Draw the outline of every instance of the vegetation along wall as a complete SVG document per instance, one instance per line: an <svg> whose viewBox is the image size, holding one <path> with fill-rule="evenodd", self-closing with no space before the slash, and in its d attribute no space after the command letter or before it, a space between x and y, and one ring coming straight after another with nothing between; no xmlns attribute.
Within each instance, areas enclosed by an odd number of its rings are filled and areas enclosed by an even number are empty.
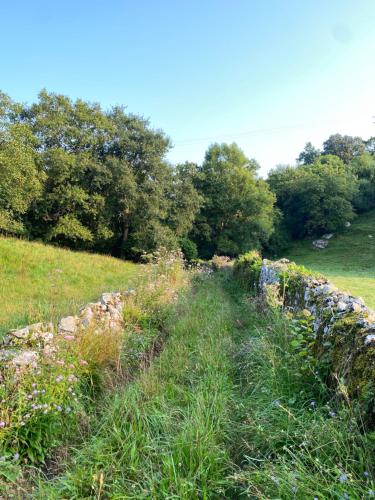
<svg viewBox="0 0 375 500"><path fill-rule="evenodd" d="M314 276L306 269L286 259L276 261L262 260L258 252L251 252L239 258L235 263L234 272L241 284L264 300L272 307L280 307L287 313L300 316L308 327L306 336L302 339L296 339L296 344L300 343L302 355L312 355L317 362L317 366L325 381L333 387L340 389L340 393L348 400L355 399L359 402L362 414L368 426L373 427L375 423L375 312L366 307L362 299L341 292L322 276Z"/></svg>

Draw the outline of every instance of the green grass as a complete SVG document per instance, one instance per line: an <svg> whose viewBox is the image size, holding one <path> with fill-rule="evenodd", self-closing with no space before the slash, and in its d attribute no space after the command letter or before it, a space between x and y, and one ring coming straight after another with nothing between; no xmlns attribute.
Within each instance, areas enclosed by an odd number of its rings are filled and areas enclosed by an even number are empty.
<svg viewBox="0 0 375 500"><path fill-rule="evenodd" d="M361 296L369 307L375 308L375 211L360 216L344 233L334 235L327 248L319 251L313 249L311 239L295 243L291 248L284 252L282 256L301 264L328 277L341 290L349 292L355 296ZM374 236L369 239L369 235Z"/></svg>
<svg viewBox="0 0 375 500"><path fill-rule="evenodd" d="M8 238L0 238L0 335L10 329L43 320L55 320L65 314L76 313L79 307L92 300L97 299L101 292L128 288L130 280L134 277L137 271L137 265L107 256L78 252L74 252L46 245Z"/></svg>
<svg viewBox="0 0 375 500"><path fill-rule="evenodd" d="M103 405L104 410L84 443L69 451L64 473L52 480L40 479L34 491L34 498L109 498L156 499L277 498L318 499L367 498L371 496L373 465L373 444L356 423L354 407L335 402L310 363L299 356L291 341L302 332L297 324L277 315L258 310L231 279L225 273L213 278L201 280L181 298L167 318L164 327L169 336L159 357L135 381L108 398Z"/></svg>

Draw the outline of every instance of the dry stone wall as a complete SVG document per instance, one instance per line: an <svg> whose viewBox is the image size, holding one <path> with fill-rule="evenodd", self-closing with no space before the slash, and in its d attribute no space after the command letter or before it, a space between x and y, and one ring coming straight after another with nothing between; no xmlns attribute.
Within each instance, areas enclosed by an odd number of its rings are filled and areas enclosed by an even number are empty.
<svg viewBox="0 0 375 500"><path fill-rule="evenodd" d="M94 334L123 329L123 312L125 300L127 296L135 294L135 290L129 290L125 292L103 293L98 302L90 303L81 308L79 314L74 316L67 316L60 319L57 326L50 322L33 324L9 331L1 340L0 361L12 364L18 368L36 367L41 356L49 357L53 356L57 338L62 337L66 340L74 340L77 333L82 329L91 328Z"/></svg>
<svg viewBox="0 0 375 500"><path fill-rule="evenodd" d="M375 312L367 307L362 299L340 291L324 277L314 276L306 270L285 259L274 262L264 259L261 264L257 286L257 290L265 297L275 303L281 304L285 309L295 313L302 312L311 317L313 331L315 336L314 353L322 362L327 369L329 383L343 383L347 388L349 397L359 400L368 423L373 427L375 426Z"/></svg>

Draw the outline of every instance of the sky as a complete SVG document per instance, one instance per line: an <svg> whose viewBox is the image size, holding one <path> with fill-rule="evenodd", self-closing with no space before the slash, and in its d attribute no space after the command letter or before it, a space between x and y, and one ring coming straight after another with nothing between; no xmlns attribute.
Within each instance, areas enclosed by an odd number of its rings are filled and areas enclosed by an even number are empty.
<svg viewBox="0 0 375 500"><path fill-rule="evenodd" d="M202 162L206 150L212 142L237 142L247 155L260 163L262 176L278 164L294 163L307 140L319 147L333 133L357 135L367 138L375 134L375 0L81 0L56 2L41 0L0 0L0 89L17 101L32 103L41 89L100 103L106 109L113 105L124 105L128 111L149 119L153 128L162 128L174 144L167 158L174 163L188 161Z"/></svg>

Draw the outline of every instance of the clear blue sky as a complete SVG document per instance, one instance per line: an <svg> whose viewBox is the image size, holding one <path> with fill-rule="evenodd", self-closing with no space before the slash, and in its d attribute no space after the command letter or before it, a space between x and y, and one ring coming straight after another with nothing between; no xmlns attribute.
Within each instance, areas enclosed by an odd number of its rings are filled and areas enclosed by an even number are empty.
<svg viewBox="0 0 375 500"><path fill-rule="evenodd" d="M60 2L33 0L1 0L0 5L1 31L0 88L16 100L32 102L41 88L101 103L105 107L123 103L129 111L149 117L153 126L164 130L172 139L174 146L168 158L173 162L188 160L200 162L208 145L214 141L236 141L250 157L254 157L261 163L263 175L277 163L293 162L307 140L311 140L318 146L331 133L339 132L366 136L375 135L374 117L375 113L375 0L106 0L65 0Z"/></svg>

